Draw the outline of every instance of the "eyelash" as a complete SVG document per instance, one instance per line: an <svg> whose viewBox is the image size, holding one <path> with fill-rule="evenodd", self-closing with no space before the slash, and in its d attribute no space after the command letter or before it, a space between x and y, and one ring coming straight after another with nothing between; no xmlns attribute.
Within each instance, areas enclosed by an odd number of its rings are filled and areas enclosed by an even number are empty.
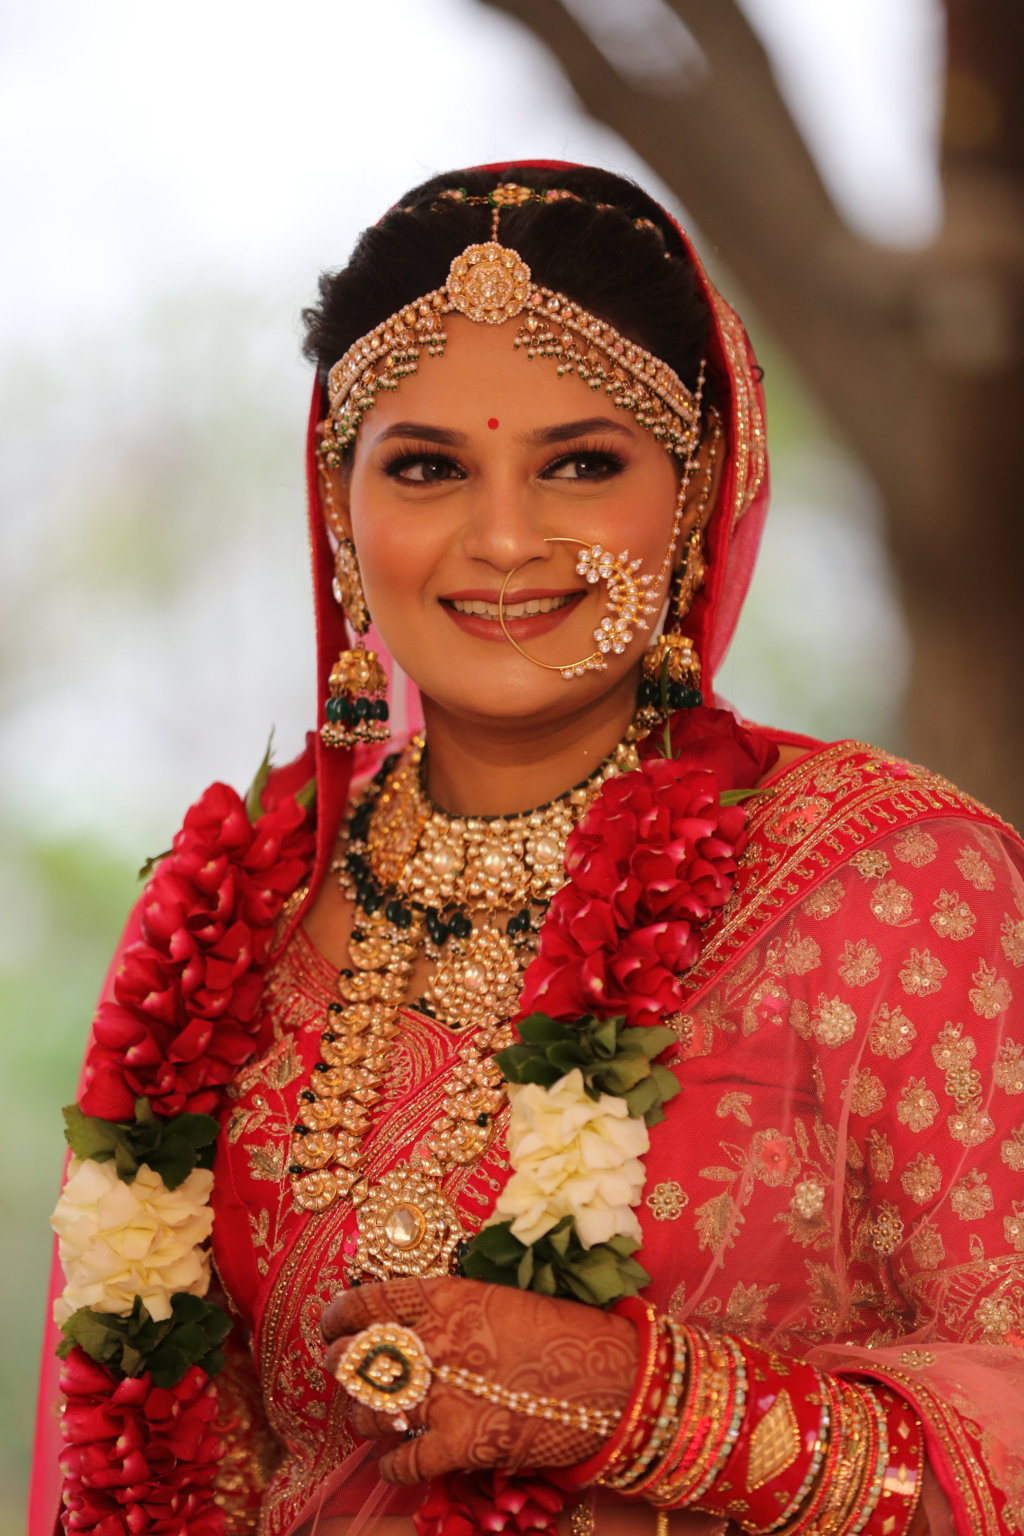
<svg viewBox="0 0 1024 1536"><path fill-rule="evenodd" d="M458 473L443 477L447 479L464 478L464 472L457 460L429 444L398 447L387 455L382 464L383 472L390 477L399 478L403 470L425 462L448 466ZM570 452L563 452L540 473L542 478L554 477L559 470L576 461L583 460L599 461L606 475L619 474L626 466L626 460L614 448L603 442L589 445L581 445ZM582 481L605 477L578 475L576 479ZM428 481L421 481L416 483L439 483Z"/></svg>

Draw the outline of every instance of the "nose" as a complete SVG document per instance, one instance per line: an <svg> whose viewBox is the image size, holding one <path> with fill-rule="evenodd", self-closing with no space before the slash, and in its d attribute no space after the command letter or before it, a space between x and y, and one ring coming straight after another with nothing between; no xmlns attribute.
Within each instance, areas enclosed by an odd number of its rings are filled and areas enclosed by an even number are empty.
<svg viewBox="0 0 1024 1536"><path fill-rule="evenodd" d="M511 476L482 477L465 501L466 519L462 540L464 553L470 558L484 563L503 574L537 560L550 561L556 546L544 540L549 531L543 524L542 511L535 493Z"/></svg>

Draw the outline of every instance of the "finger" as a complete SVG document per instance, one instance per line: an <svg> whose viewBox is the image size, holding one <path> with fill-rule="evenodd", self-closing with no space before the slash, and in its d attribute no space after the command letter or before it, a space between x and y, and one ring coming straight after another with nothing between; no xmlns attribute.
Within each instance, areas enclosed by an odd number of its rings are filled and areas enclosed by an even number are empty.
<svg viewBox="0 0 1024 1536"><path fill-rule="evenodd" d="M348 1421L355 1433L365 1439L382 1439L402 1433L412 1424L409 1414L386 1415L352 1400L347 1413Z"/></svg>
<svg viewBox="0 0 1024 1536"><path fill-rule="evenodd" d="M372 1284L359 1286L341 1293L332 1300L321 1316L321 1332L327 1342L355 1333L375 1322L395 1320L387 1294L389 1287L383 1284Z"/></svg>
<svg viewBox="0 0 1024 1536"><path fill-rule="evenodd" d="M377 1469L380 1475L388 1483L398 1486L410 1486L461 1468L463 1459L452 1447L450 1440L440 1431L430 1429L427 1433L402 1443L379 1458Z"/></svg>

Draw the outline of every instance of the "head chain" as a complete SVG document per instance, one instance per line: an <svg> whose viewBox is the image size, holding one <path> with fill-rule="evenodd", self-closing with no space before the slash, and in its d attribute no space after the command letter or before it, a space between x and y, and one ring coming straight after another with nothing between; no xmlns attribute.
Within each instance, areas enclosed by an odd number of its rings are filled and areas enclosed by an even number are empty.
<svg viewBox="0 0 1024 1536"><path fill-rule="evenodd" d="M351 346L328 374L329 420L324 426L319 450L326 466L336 468L380 390L394 390L402 378L416 373L422 351L442 357L448 340L442 317L456 311L477 323L501 324L525 311L526 315L512 342L531 359L539 356L556 360L559 374L574 373L593 390L603 389L615 406L629 412L675 456L689 461L700 442L701 392L691 392L672 368L563 294L532 283L530 269L516 252L496 242L497 222L504 207L581 198L557 188L539 192L509 183L477 196L452 188L439 195L461 202L485 204L493 209L491 241L468 246L451 264L445 285L401 308Z"/></svg>

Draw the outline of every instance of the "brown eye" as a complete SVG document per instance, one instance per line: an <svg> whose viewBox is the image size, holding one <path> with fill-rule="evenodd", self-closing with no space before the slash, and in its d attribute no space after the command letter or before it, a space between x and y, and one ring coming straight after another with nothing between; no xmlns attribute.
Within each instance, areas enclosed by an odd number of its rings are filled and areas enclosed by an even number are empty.
<svg viewBox="0 0 1024 1536"><path fill-rule="evenodd" d="M563 456L545 471L545 478L580 481L595 481L610 478L619 473L624 467L624 462L619 455L603 451L587 451Z"/></svg>
<svg viewBox="0 0 1024 1536"><path fill-rule="evenodd" d="M428 484L464 478L464 471L456 461L443 455L406 452L385 464L385 472L388 476L410 484Z"/></svg>

